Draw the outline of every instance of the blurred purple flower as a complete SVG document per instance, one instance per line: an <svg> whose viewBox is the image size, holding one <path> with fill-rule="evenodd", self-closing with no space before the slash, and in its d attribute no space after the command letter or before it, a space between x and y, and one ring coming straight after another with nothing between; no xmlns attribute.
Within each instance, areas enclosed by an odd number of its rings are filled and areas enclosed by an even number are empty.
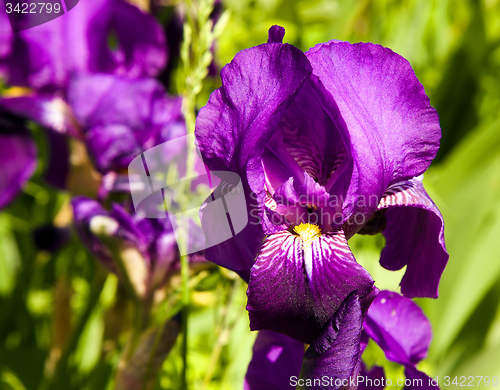
<svg viewBox="0 0 500 390"><path fill-rule="evenodd" d="M10 203L22 187L35 171L37 154L35 145L29 132L24 125L24 121L0 110L0 165L2 169L0 176L0 209Z"/></svg>
<svg viewBox="0 0 500 390"><path fill-rule="evenodd" d="M131 160L142 152L167 140L185 135L186 131L181 109L182 105L182 97L169 97L160 83L153 78L145 78L133 79L103 74L80 74L71 79L68 90L68 102L83 131L88 149L96 164L97 169L103 173L126 169Z"/></svg>
<svg viewBox="0 0 500 390"><path fill-rule="evenodd" d="M94 0L81 2L74 10L48 23L13 34L4 26L8 26L8 19L2 7L0 11L3 26L0 32L0 74L5 75L8 84L30 87L38 91L51 92L64 91L73 72L101 72L119 74L133 77L156 76L165 65L167 60L166 40L161 28L152 15L147 14L127 2L119 0Z"/></svg>
<svg viewBox="0 0 500 390"><path fill-rule="evenodd" d="M15 34L11 32L5 11L0 8L0 75L4 76L8 84L32 88L33 92L23 96L0 98L0 109L26 119L30 119L57 133L73 136L82 140L91 139L91 144L97 148L94 158L100 168L107 164L112 165L122 156L138 149L125 128L118 136L124 136L125 145L113 145L113 150L102 151L118 138L115 129L106 129L109 133L103 134L100 140L86 134L78 122L66 100L72 79L76 79L80 84L84 74L102 72L123 77L123 84L136 78L145 84L144 90L159 90L153 79L145 81L147 77L157 75L166 63L167 55L166 39L161 28L152 15L147 14L127 2L119 0L97 0L90 2L81 2L76 9L50 22ZM64 187L68 170L69 151L66 138L52 133L48 138L50 149L46 180L57 187ZM122 111L131 108L133 97L125 95L113 96L108 95L104 98L114 100L113 107L122 107ZM6 192L5 198L11 198L19 185L13 184ZM151 132L146 122L141 125L147 129L139 129L136 120L134 132ZM142 100L142 115L152 114L152 109L144 111L149 102ZM125 94L134 92L134 88L123 87L120 92ZM95 96L88 95L81 98L94 102ZM144 91L140 98L148 99ZM161 114L156 114L155 120L160 120ZM92 92L90 85L86 92ZM156 107L156 113L163 108ZM120 123L126 127L130 123ZM27 180L21 175L19 179Z"/></svg>
<svg viewBox="0 0 500 390"><path fill-rule="evenodd" d="M282 334L265 330L259 332L253 348L253 356L247 371L244 384L244 390L293 389L290 385L290 378L299 375L302 363L302 359L304 354L304 344Z"/></svg>
<svg viewBox="0 0 500 390"><path fill-rule="evenodd" d="M179 252L174 232L168 218L162 219L151 219L142 217L137 214L130 214L119 204L114 203L110 211L106 210L98 201L81 196L73 198L72 203L76 229L81 239L90 250L94 256L112 271L118 272L113 260L112 253L99 239L91 229L93 219L97 217L104 217L109 219L114 227L109 234L120 240L123 249L132 248L140 253L143 264L147 271L146 283L148 291L163 284L171 271L178 269L179 265ZM203 254L199 252L190 256L190 261L197 262L204 260Z"/></svg>

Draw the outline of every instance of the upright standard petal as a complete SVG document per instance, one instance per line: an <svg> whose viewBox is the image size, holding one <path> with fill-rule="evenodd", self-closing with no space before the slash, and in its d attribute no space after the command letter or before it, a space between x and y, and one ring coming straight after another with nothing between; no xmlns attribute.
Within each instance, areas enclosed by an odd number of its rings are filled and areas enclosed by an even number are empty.
<svg viewBox="0 0 500 390"><path fill-rule="evenodd" d="M201 109L197 119L195 132L204 161L211 170L228 170L238 173L245 171L250 158L260 157L267 141L274 132L286 109L295 96L311 69L307 59L301 51L290 45L275 43L261 45L239 52L231 62L221 70L222 87L212 93L206 106Z"/></svg>
<svg viewBox="0 0 500 390"><path fill-rule="evenodd" d="M317 338L304 354L304 359L300 377L303 381L298 388L311 390L320 389L336 390L341 388L350 389L350 378L357 378L360 366L360 340L363 314L360 300L356 294L352 293L345 300Z"/></svg>
<svg viewBox="0 0 500 390"><path fill-rule="evenodd" d="M405 365L415 365L426 356L432 336L431 326L428 320L420 308L411 300L393 292L387 291L381 291L371 305L364 323L364 329L368 334L385 352L387 359Z"/></svg>
<svg viewBox="0 0 500 390"><path fill-rule="evenodd" d="M24 126L21 120L0 112L0 165L1 169L0 178L0 209L4 207L11 202L34 172L36 165L36 150L35 145L28 130Z"/></svg>
<svg viewBox="0 0 500 390"><path fill-rule="evenodd" d="M318 45L306 53L317 79L311 79L317 88L325 88L330 96L324 96L323 106L328 107L337 107L341 115L339 126L345 126L349 134L350 146L354 163L351 181L343 207L345 219L354 214L360 214L366 218L374 212L385 191L391 184L420 175L425 171L437 152L441 135L437 113L431 106L422 86L416 77L408 61L391 50L378 45L367 43L350 44L346 42L332 41L325 44ZM360 218L354 231L349 233L348 238L367 221Z"/></svg>
<svg viewBox="0 0 500 390"><path fill-rule="evenodd" d="M304 54L293 46L279 43L269 43L245 50L237 54L230 64L226 65L221 71L222 87L212 93L207 105L201 109L197 119L195 132L204 161L211 171L231 171L239 174L247 185L245 189L248 197L251 189L257 196L259 216L265 225L267 218L264 207L265 197L265 177L261 159L267 142L275 131L285 112L311 70L310 66Z"/></svg>
<svg viewBox="0 0 500 390"><path fill-rule="evenodd" d="M244 390L275 390L294 389L291 385L291 377L297 378L300 372L304 353L304 344L288 337L282 334L269 331L260 331L255 342L253 349L253 356L248 368L244 383Z"/></svg>
<svg viewBox="0 0 500 390"><path fill-rule="evenodd" d="M303 238L285 231L267 237L252 269L247 293L248 297L248 308L251 330L261 330L266 329L282 333L308 344L312 343L326 324L333 316L347 296L354 292L358 294L363 310L366 311L376 294L371 276L355 260L341 231L334 231L314 237Z"/></svg>
<svg viewBox="0 0 500 390"><path fill-rule="evenodd" d="M380 262L383 267L392 270L399 270L406 264L407 268L401 283L401 290L404 296L411 297L424 297L437 298L439 281L449 258L444 241L444 223L441 213L426 192L420 179L416 178L411 180L395 184L388 189L378 208L384 212L383 216L386 226L383 232L386 241L386 245L381 254Z"/></svg>

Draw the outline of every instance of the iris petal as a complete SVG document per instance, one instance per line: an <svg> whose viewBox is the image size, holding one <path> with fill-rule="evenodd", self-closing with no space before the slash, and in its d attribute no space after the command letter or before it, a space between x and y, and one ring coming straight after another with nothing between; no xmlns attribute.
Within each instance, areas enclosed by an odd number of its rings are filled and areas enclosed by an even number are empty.
<svg viewBox="0 0 500 390"><path fill-rule="evenodd" d="M30 134L17 119L6 116L0 113L0 165L2 168L2 173L0 176L0 209L10 203L34 172L36 165L36 149Z"/></svg>
<svg viewBox="0 0 500 390"><path fill-rule="evenodd" d="M237 54L230 64L226 65L221 71L222 87L212 93L208 103L200 112L197 118L195 132L204 161L212 171L221 171L228 170L239 174L249 187L245 188L248 195L251 189L257 196L258 210L265 232L272 232L276 230L270 221L264 205L266 194L264 169L262 165L262 156L267 142L275 131L285 112L311 70L310 66L304 54L299 50L288 44L270 43L244 50Z"/></svg>
<svg viewBox="0 0 500 390"><path fill-rule="evenodd" d="M412 365L416 364L426 356L432 336L431 326L428 320L420 308L411 300L393 292L385 291L381 291L371 305L364 323L364 329L368 334L385 352L387 359L405 365Z"/></svg>
<svg viewBox="0 0 500 390"><path fill-rule="evenodd" d="M441 135L437 113L431 106L422 86L416 77L409 63L402 57L388 49L378 45L367 43L350 44L346 42L332 41L325 44L318 45L306 53L317 79L311 78L316 88L325 88L329 95L319 94L323 98L322 103L324 107L338 107L341 117L337 125L340 130L344 123L348 133L354 164L351 181L344 205L344 217L359 213L367 217L374 212L385 191L391 184L420 175L425 171L437 152ZM367 221L360 220L357 230ZM375 202L370 202L369 196L374 194Z"/></svg>
<svg viewBox="0 0 500 390"><path fill-rule="evenodd" d="M355 290L359 295L362 307L365 311L376 294L371 276L355 260L348 246L342 231L337 230L322 235L312 241L309 248L304 248L305 245L300 237L285 231L268 236L252 268L248 290L248 307L251 330L267 329L285 334L300 341L310 344L319 334L327 321L331 319L346 297Z"/></svg>
<svg viewBox="0 0 500 390"><path fill-rule="evenodd" d="M152 15L140 11L137 7L119 0L95 0L91 2L80 2L76 10L42 25L16 33L14 38L13 51L3 65L10 85L20 85L52 92L56 89L65 88L72 72L105 72L121 74L132 77L155 76L165 64L167 57L164 32ZM109 42L114 39L115 48L111 48Z"/></svg>
<svg viewBox="0 0 500 390"><path fill-rule="evenodd" d="M386 245L381 254L380 264L390 270L397 270L407 265L406 271L401 283L401 292L408 297L427 297L436 298L438 294L438 287L441 275L447 263L449 255L446 250L444 239L444 222L441 214L436 206L430 198L419 179L413 179L390 187L379 205L379 209L386 209L385 216L387 225L383 233L386 239Z"/></svg>
<svg viewBox="0 0 500 390"><path fill-rule="evenodd" d="M253 356L248 369L245 379L244 390L262 390L291 389L290 380L292 376L298 377L300 372L304 353L304 344L288 337L282 334L269 331L260 331L255 342L253 349Z"/></svg>
<svg viewBox="0 0 500 390"><path fill-rule="evenodd" d="M356 294L351 294L345 300L314 342L305 353L300 377L305 380L306 386L297 388L304 389L337 389L341 388L350 389L349 384L343 388L342 384L349 383L349 377L357 377L360 369L360 344L362 317L361 302ZM307 379L312 379L312 386L307 386ZM327 383L323 381L326 377Z"/></svg>

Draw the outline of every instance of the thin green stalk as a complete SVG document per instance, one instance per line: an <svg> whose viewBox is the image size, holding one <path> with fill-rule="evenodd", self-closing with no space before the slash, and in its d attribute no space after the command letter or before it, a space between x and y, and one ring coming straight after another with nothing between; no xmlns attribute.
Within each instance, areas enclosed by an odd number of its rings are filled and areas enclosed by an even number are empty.
<svg viewBox="0 0 500 390"><path fill-rule="evenodd" d="M220 321L220 329L216 343L213 349L207 371L204 380L204 388L208 388L210 382L215 371L215 368L222 352L223 347L227 344L230 333L234 323L229 321L229 315L235 303L237 293L239 290L242 281L238 279L232 284L231 283L229 298L221 318Z"/></svg>
<svg viewBox="0 0 500 390"><path fill-rule="evenodd" d="M106 279L103 275L103 272L97 267L95 279L88 303L78 321L66 346L57 363L52 377L51 377L39 387L44 390L49 390L56 389L59 382L62 376L68 369L68 361L70 356L74 351L89 319L96 306L99 301Z"/></svg>
<svg viewBox="0 0 500 390"><path fill-rule="evenodd" d="M193 134L195 130L196 112L196 97L201 92L204 80L208 73L208 68L213 58L211 48L216 37L222 30L228 19L228 13L223 14L214 28L210 15L213 10L214 0L186 0L186 21L184 25L184 37L181 49L181 59L183 63L185 86L183 94L183 113L188 134ZM181 390L187 390L188 348L188 324L190 301L189 278L189 262L188 256L181 256L182 300L184 307L182 314L182 322L183 342L181 348L183 363L183 368L181 376ZM188 147L187 176L194 172L195 158L195 145L190 143ZM188 232L186 232L184 242L179 242L182 254L187 253L187 242ZM190 184L186 182L181 194L186 194L190 189Z"/></svg>

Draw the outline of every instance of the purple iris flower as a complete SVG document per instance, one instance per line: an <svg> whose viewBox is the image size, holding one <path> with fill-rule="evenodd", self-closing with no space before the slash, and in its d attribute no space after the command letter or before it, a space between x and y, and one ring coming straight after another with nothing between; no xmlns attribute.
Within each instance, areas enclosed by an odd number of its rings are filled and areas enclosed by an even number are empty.
<svg viewBox="0 0 500 390"><path fill-rule="evenodd" d="M370 222L370 233L385 232L386 244L381 261L386 268L395 269L408 265L402 285L405 296L437 296L437 286L448 257L444 247L442 217L417 179L427 168L436 154L441 134L438 117L409 63L391 50L375 44L332 41L318 45L305 53L290 45L281 43L284 33L282 28L274 26L270 29L268 43L242 51L221 71L222 87L215 91L197 117L196 134L204 161L211 170L228 170L240 174L246 186L251 226L233 239L207 251L207 259L249 276L248 307L252 330L268 329L310 344L322 333L348 296L356 292L362 318L376 294L371 276L355 260L346 241Z"/></svg>
<svg viewBox="0 0 500 390"><path fill-rule="evenodd" d="M0 8L0 73L9 85L32 88L32 93L18 97L1 97L0 102L1 116L6 113L32 120L53 131L48 137L51 158L46 174L47 181L57 187L64 187L68 166L69 152L64 134L84 140L86 136L66 100L73 79L81 80L83 74L102 72L132 80L138 78L146 85L140 98L146 99L136 111L142 110L142 114L146 116L150 97L145 95L149 91L152 95L160 89L153 80L143 81L148 77L157 75L166 62L167 56L166 40L161 28L152 15L147 14L127 2L116 0L98 0L79 3L76 9L50 22L15 34L11 32L7 15L4 10ZM1 179L0 196L2 208L16 194L32 173L36 159L32 144L26 131L21 131L15 136L11 127L7 135L12 141L2 143L1 148L8 148L11 143L24 142L26 152L21 151L13 157L8 153L1 153L11 166L18 166L17 170L7 170ZM121 104L115 100L122 100L125 96L114 96L115 107ZM131 105L130 100L122 103L122 112L127 104ZM108 144L115 134L107 135ZM2 129L2 137L6 138L7 131ZM107 152L108 159L113 152ZM94 160L102 159L99 155Z"/></svg>
<svg viewBox="0 0 500 390"><path fill-rule="evenodd" d="M150 78L143 78L133 79L111 75L101 74L80 74L71 79L68 90L68 102L76 119L81 127L89 151L95 162L97 169L102 173L124 170L132 160L143 151L168 140L185 135L186 131L181 109L182 105L182 97L168 97L162 85L157 80Z"/></svg>

